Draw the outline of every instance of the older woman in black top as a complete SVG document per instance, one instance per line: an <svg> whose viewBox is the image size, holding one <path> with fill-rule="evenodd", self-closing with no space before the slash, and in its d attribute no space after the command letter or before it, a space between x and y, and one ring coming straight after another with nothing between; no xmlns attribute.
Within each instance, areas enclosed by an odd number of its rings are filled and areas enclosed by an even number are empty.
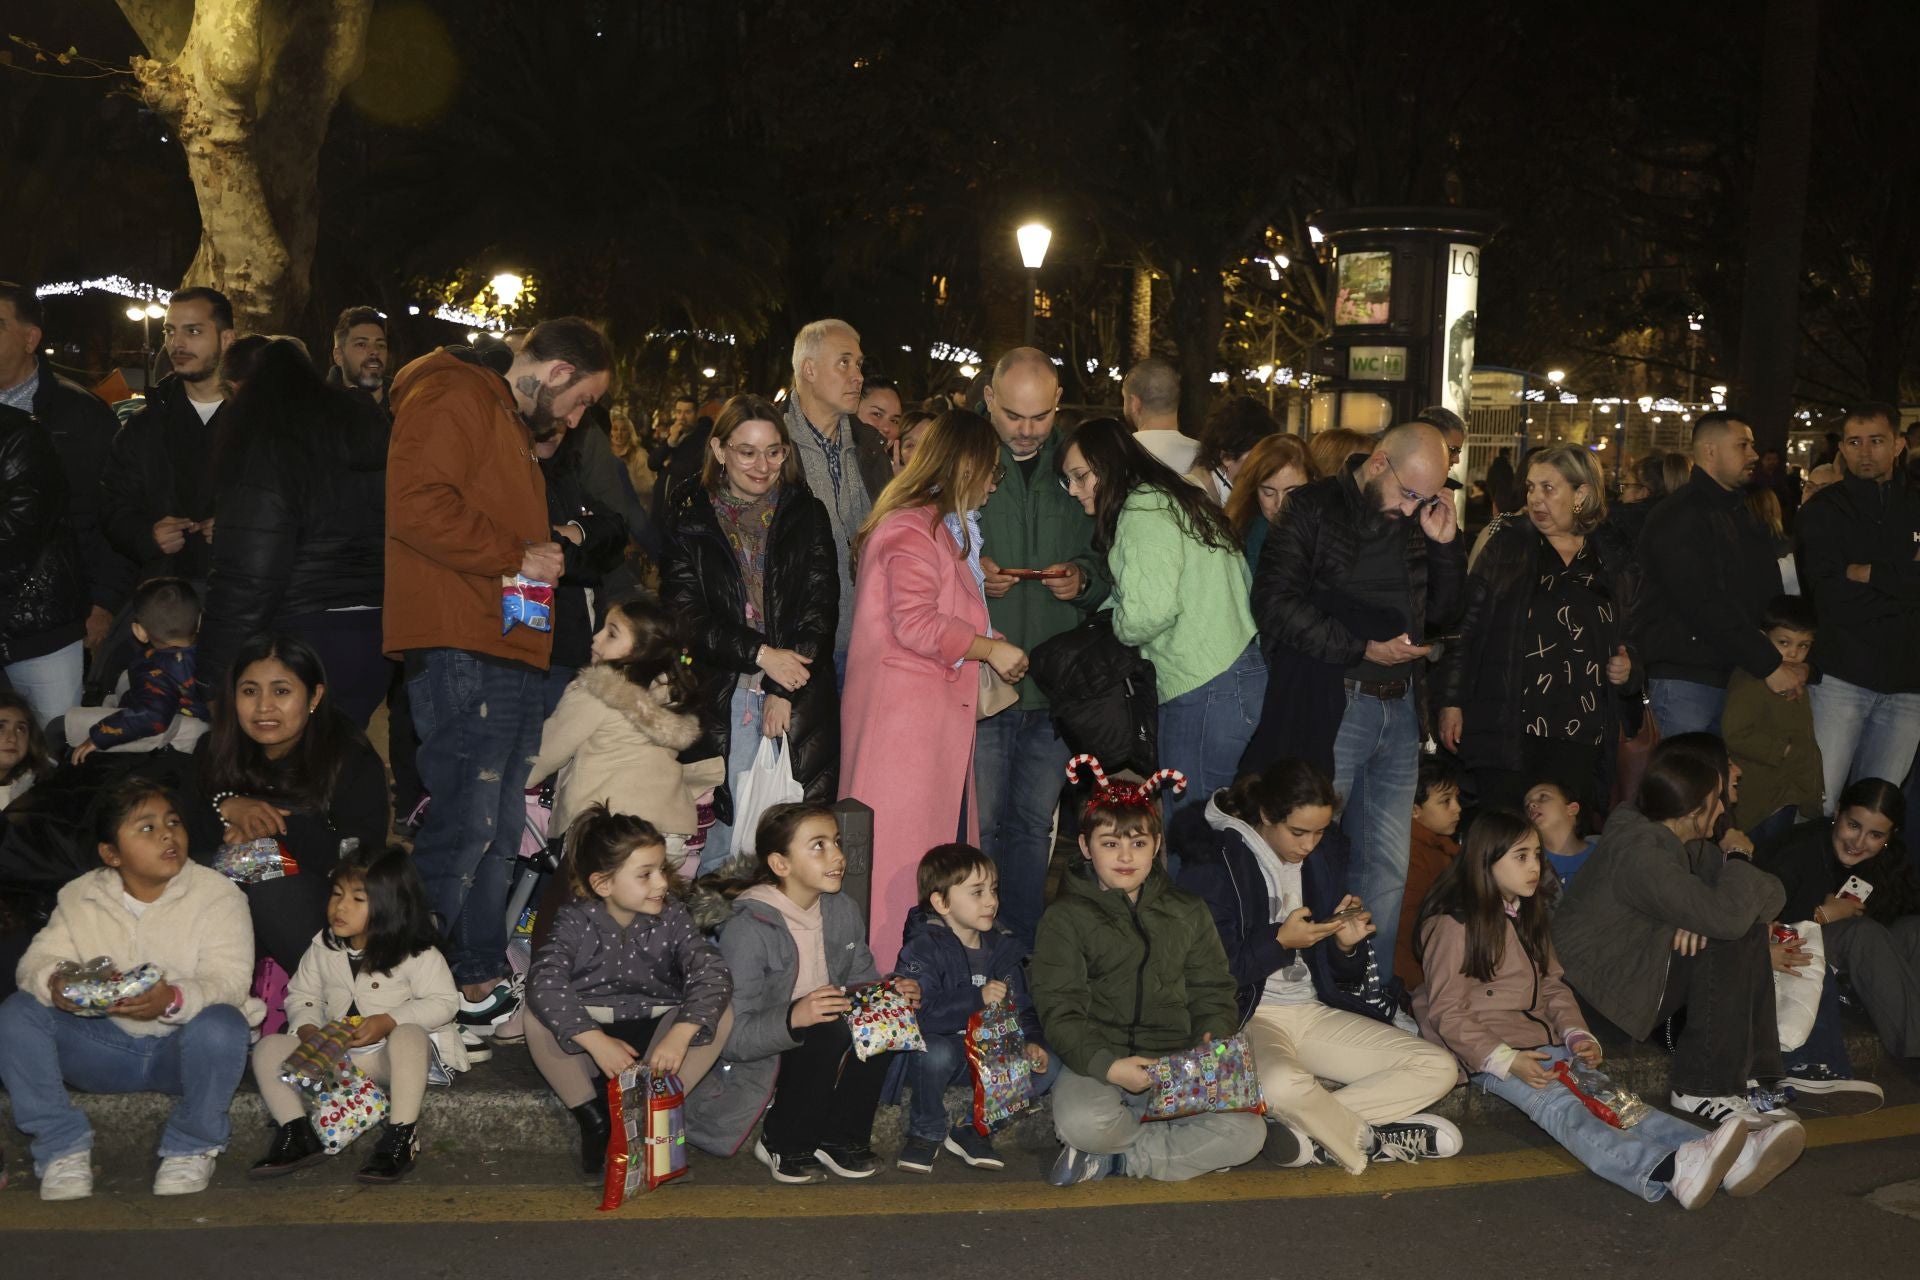
<svg viewBox="0 0 1920 1280"><path fill-rule="evenodd" d="M1638 717L1638 703L1626 701L1639 682L1627 641L1638 581L1630 550L1605 523L1606 501L1598 469L1587 449L1570 444L1537 451L1526 460L1526 513L1499 517L1471 571L1460 641L1449 646L1439 678L1439 738L1472 769L1482 804L1518 805L1530 784L1552 778L1597 816L1608 793L1613 743L1622 712Z"/></svg>

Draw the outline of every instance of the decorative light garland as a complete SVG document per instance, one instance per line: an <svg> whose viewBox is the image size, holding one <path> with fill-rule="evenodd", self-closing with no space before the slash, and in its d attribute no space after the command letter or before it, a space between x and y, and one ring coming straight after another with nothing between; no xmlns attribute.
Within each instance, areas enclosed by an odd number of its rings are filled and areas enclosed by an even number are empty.
<svg viewBox="0 0 1920 1280"><path fill-rule="evenodd" d="M504 332L508 327L504 320L485 316L468 309L455 307L449 304L442 304L432 313L435 318L469 328L493 332Z"/></svg>
<svg viewBox="0 0 1920 1280"><path fill-rule="evenodd" d="M52 282L38 286L35 291L36 298L79 295L92 289L140 301L166 303L170 301L172 291L148 284L137 284L120 274L107 277L74 281Z"/></svg>

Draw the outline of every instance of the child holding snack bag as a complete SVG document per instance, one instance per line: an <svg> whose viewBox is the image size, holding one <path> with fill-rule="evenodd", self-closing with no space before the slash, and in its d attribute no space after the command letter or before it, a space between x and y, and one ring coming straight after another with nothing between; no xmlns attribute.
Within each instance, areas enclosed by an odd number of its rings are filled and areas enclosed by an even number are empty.
<svg viewBox="0 0 1920 1280"><path fill-rule="evenodd" d="M971 1075L966 1039L971 1017L995 1005L1010 1001L1025 1035L1032 1098L1045 1094L1058 1078L1057 1061L1046 1049L1024 976L1025 947L1012 932L998 925L998 873L995 863L975 846L957 843L937 846L924 855L918 867L919 905L909 915L897 970L921 984L919 1022L927 1047L924 1053L902 1055L901 1068L911 1088L908 1136L895 1165L904 1171L928 1173L943 1147L973 1168L1004 1169L990 1137L980 1133L969 1119L949 1126L944 1090Z"/></svg>
<svg viewBox="0 0 1920 1280"><path fill-rule="evenodd" d="M333 871L327 908L328 928L316 936L289 983L286 1006L287 1024L294 1032L264 1037L252 1053L254 1080L278 1128L272 1147L249 1171L254 1179L284 1176L323 1157L326 1152L299 1093L281 1078L283 1062L303 1042L313 1040L328 1023L344 1019L357 1023L349 1043L354 1064L388 1090L391 1105L384 1131L368 1163L355 1175L362 1183L397 1183L411 1171L419 1152L417 1126L434 1050L432 1034L456 1053L458 992L437 943L424 886L405 848L395 847L378 853L360 851Z"/></svg>
<svg viewBox="0 0 1920 1280"><path fill-rule="evenodd" d="M229 1137L228 1109L246 1062L249 1020L258 1023L265 1010L247 998L255 960L247 901L232 881L189 860L186 830L170 796L157 784L136 774L111 785L100 795L96 836L103 867L67 883L47 924L34 938L17 971L20 989L0 1004L0 1081L9 1095L14 1123L30 1136L42 1200L77 1200L92 1195L92 1125L64 1087L69 1080L95 1093L159 1091L178 1097L161 1138L155 1195L193 1194L206 1188ZM158 981L101 1008L75 1004L63 966L79 967L102 955L124 976L147 966Z"/></svg>
<svg viewBox="0 0 1920 1280"><path fill-rule="evenodd" d="M792 802L767 809L756 830L754 880L738 892L718 942L734 981L735 1027L725 1046L726 1070L712 1073L687 1095L688 1141L718 1155L736 1152L764 1110L765 1122L753 1155L769 1167L774 1181L786 1184L818 1183L830 1172L845 1178L869 1178L879 1167L870 1147L872 1125L891 1055L853 1053L849 987L879 980L860 909L840 895L846 862L834 813L823 805ZM891 981L908 1004L918 1004L919 983L902 976Z"/></svg>

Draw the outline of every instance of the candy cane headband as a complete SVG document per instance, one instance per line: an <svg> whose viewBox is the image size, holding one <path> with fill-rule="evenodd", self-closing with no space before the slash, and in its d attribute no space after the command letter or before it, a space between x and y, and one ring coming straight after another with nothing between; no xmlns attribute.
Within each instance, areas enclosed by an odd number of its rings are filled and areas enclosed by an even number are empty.
<svg viewBox="0 0 1920 1280"><path fill-rule="evenodd" d="M1094 780L1095 791L1087 806L1088 810L1098 807L1150 807L1154 802L1154 792L1164 784L1170 784L1174 794L1184 793L1188 781L1180 771L1169 768L1161 769L1139 783L1114 783L1107 778L1099 761L1091 755L1082 754L1074 757L1067 763L1065 773L1069 783L1080 783L1080 770L1083 765Z"/></svg>

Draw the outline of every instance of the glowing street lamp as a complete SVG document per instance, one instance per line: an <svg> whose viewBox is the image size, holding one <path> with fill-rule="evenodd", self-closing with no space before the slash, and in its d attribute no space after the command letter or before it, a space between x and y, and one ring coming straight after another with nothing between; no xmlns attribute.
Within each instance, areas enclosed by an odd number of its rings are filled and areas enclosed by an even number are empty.
<svg viewBox="0 0 1920 1280"><path fill-rule="evenodd" d="M509 272L503 272L493 277L490 283L492 289L502 308L511 311L524 288L525 282L522 276Z"/></svg>
<svg viewBox="0 0 1920 1280"><path fill-rule="evenodd" d="M1025 344L1030 347L1034 345L1037 307L1037 275L1044 262L1052 234L1050 228L1038 221L1019 226L1015 234L1022 260L1028 275L1028 301L1025 331Z"/></svg>

